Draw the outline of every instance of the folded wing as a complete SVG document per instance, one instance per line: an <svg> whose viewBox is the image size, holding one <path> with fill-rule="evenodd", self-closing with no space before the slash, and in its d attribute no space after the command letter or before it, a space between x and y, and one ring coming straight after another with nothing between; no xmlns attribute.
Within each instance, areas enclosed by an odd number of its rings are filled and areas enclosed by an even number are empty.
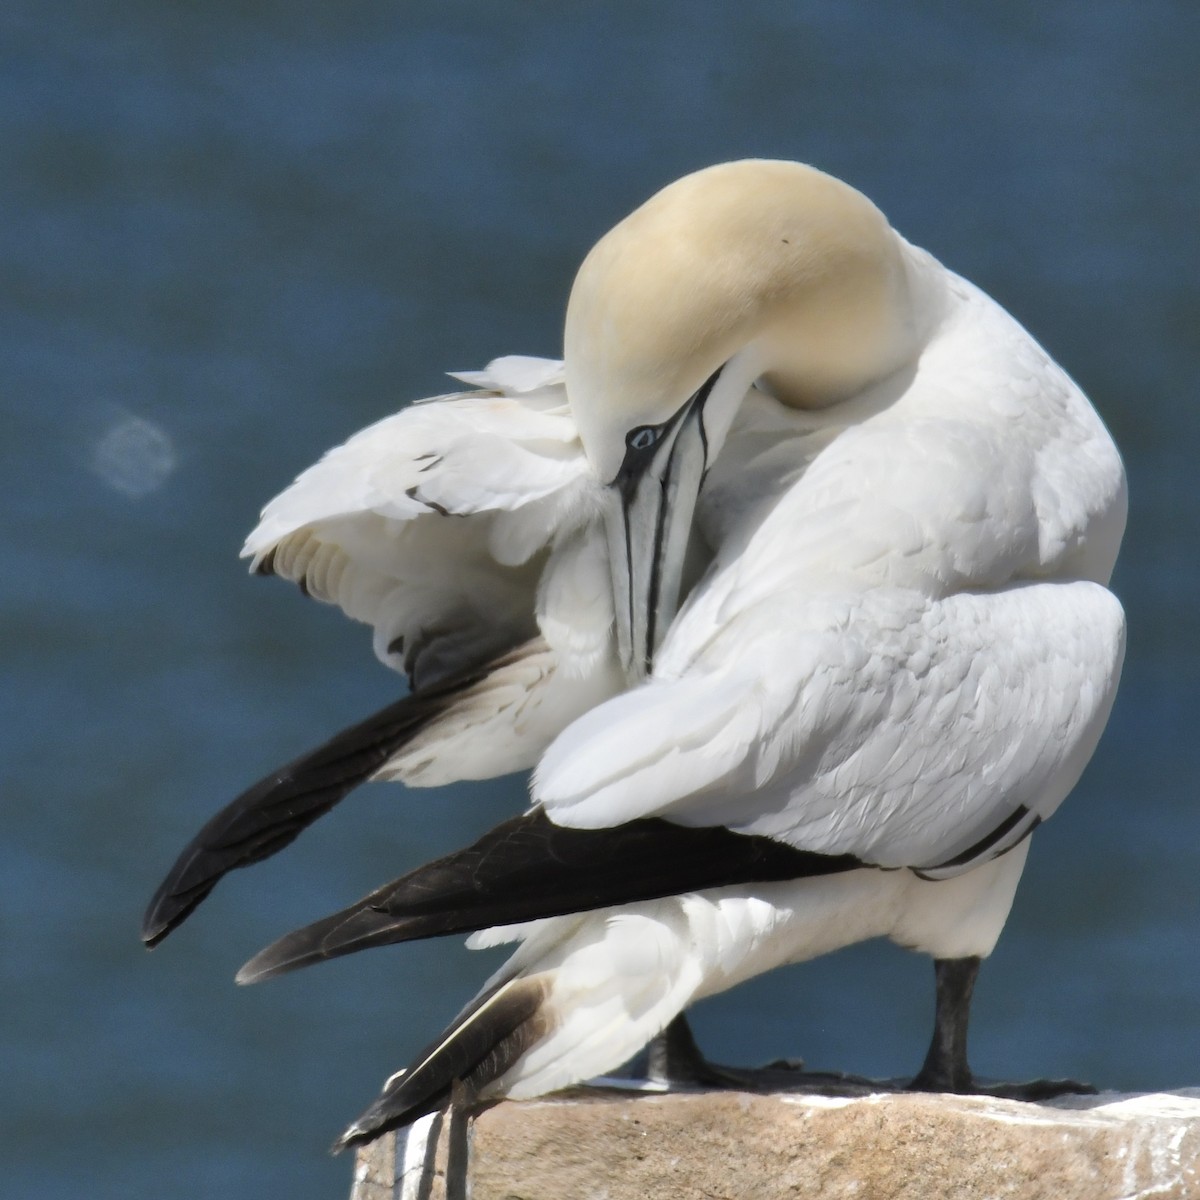
<svg viewBox="0 0 1200 1200"><path fill-rule="evenodd" d="M552 744L539 766L533 795L556 823L577 828L599 828L650 816L690 825L723 825L740 833L767 836L816 854L849 854L882 867L910 867L937 876L959 873L1004 852L1052 813L1075 783L1099 739L1115 694L1124 646L1124 614L1111 592L1089 581L1028 584L932 599L914 592L886 589L811 597L787 606L765 603L744 611L701 649L688 670L609 701L581 717ZM687 638L686 613L671 640Z"/></svg>

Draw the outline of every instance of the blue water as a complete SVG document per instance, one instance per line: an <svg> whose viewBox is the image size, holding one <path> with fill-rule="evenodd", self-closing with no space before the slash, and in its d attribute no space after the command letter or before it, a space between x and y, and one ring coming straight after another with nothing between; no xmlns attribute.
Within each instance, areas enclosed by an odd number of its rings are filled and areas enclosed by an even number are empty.
<svg viewBox="0 0 1200 1200"><path fill-rule="evenodd" d="M348 1193L350 1165L323 1150L387 1075L439 1029L497 961L450 942L393 947L244 991L231 985L235 967L273 937L480 833L521 805L522 779L427 793L371 786L274 861L226 881L193 920L151 957L136 940L141 910L163 871L200 822L250 780L399 693L398 682L372 660L367 632L277 583L247 578L236 553L261 504L330 444L409 399L443 389L442 373L509 352L557 354L563 304L576 263L599 234L664 181L711 161L753 154L808 159L865 189L907 235L991 291L1027 323L1091 394L1128 457L1133 513L1115 585L1129 611L1131 648L1108 735L1073 799L1037 838L1008 929L980 979L972 1039L975 1067L989 1074L1067 1073L1137 1090L1200 1084L1200 617L1199 613L1200 308L1195 63L1200 11L1190 0L1016 2L1003 5L665 2L143 3L9 1L0 20L0 370L0 653L3 663L1 1193L15 1197L337 1197ZM703 1044L726 1061L802 1053L814 1064L887 1074L915 1068L929 1031L929 964L888 946L868 946L781 973L701 1006L694 1018Z"/></svg>

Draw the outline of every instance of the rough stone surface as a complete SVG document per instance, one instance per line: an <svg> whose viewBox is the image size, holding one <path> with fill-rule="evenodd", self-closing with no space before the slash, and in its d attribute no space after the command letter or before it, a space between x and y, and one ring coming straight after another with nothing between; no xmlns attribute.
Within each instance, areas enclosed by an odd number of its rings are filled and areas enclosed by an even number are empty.
<svg viewBox="0 0 1200 1200"><path fill-rule="evenodd" d="M1200 1200L1200 1088L1165 1094L1081 1097L1037 1105L988 1098L901 1094L835 1100L797 1094L710 1093L658 1095L581 1091L543 1101L499 1104L470 1119L427 1118L408 1132L383 1137L359 1153L352 1200L446 1200L447 1162L467 1159L470 1200L778 1200L802 1197L866 1200ZM435 1160L432 1173L425 1167L431 1144Z"/></svg>

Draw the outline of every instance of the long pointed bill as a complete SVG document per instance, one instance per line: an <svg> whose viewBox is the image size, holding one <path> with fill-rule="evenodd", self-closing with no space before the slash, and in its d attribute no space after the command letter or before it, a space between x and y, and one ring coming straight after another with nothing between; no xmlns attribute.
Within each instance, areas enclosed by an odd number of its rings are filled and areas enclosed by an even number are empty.
<svg viewBox="0 0 1200 1200"><path fill-rule="evenodd" d="M633 681L648 675L656 652L675 615L697 498L707 466L708 445L702 418L704 405L716 379L715 374L666 425L642 431L655 437L648 445L639 445L634 434L620 471L609 488L606 528L613 584L619 651L624 668Z"/></svg>

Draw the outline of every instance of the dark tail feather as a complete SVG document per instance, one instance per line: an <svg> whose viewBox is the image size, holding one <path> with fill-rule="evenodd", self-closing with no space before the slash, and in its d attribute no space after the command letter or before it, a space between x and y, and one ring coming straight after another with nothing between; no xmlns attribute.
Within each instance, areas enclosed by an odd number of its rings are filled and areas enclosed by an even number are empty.
<svg viewBox="0 0 1200 1200"><path fill-rule="evenodd" d="M154 895L144 917L141 937L148 947L155 946L188 917L227 872L273 856L372 775L404 744L451 707L461 692L486 677L487 669L455 677L427 690L406 697L334 736L330 741L262 778L214 816L185 848Z"/></svg>
<svg viewBox="0 0 1200 1200"><path fill-rule="evenodd" d="M555 826L540 808L496 827L470 847L419 868L330 917L284 936L250 960L238 973L238 983L256 982L309 964L375 946L497 926L733 884L778 881L838 872L865 865L851 855L828 856L799 850L770 839L736 834L723 827L686 828L657 818L636 820L610 829L580 830Z"/></svg>
<svg viewBox="0 0 1200 1200"><path fill-rule="evenodd" d="M334 1143L334 1152L372 1140L388 1130L411 1123L427 1113L448 1105L455 1083L463 1083L469 1096L504 1074L527 1049L542 1037L548 1028L542 1007L548 989L545 979L519 977L502 984L478 999L433 1043L418 1056L411 1067L389 1079L380 1096Z"/></svg>

